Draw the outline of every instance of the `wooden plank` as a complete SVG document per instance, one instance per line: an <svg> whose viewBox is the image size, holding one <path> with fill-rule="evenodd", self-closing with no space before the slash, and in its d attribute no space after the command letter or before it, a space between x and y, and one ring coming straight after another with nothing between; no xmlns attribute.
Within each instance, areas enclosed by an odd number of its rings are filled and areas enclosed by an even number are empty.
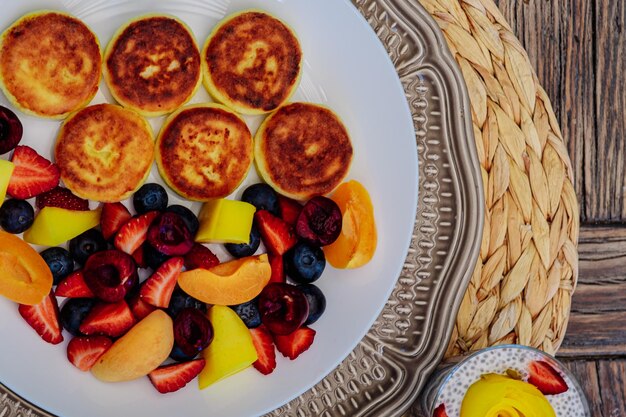
<svg viewBox="0 0 626 417"><path fill-rule="evenodd" d="M626 32L623 28L626 24L626 1L595 0L596 6L595 24L596 28L596 49L597 53L595 93L596 101L597 141L595 152L591 152L585 162L585 173L587 180L585 184L586 208L589 220L621 221L626 219L625 189L624 160L626 153L624 132L626 128L626 96L624 92L625 84L623 75L626 70Z"/></svg>
<svg viewBox="0 0 626 417"><path fill-rule="evenodd" d="M586 155L595 154L595 129L596 123L595 92L594 23L594 0L557 0L553 1L533 0L499 0L498 6L527 51L531 62L536 71L540 83L548 93L560 124L574 170L574 185L581 207L582 219L605 220L596 218L590 218L585 203L587 197L585 192L595 193L597 189L593 186L585 188L585 181L590 181L593 185L597 175L596 158L585 161Z"/></svg>
<svg viewBox="0 0 626 417"><path fill-rule="evenodd" d="M598 361L598 375L601 389L602 407L603 415L607 417L621 417L626 416L626 360Z"/></svg>
<svg viewBox="0 0 626 417"><path fill-rule="evenodd" d="M596 361L578 360L563 360L564 363L574 376L581 387L587 400L592 416L597 417L603 416L602 411L602 405L601 390Z"/></svg>
<svg viewBox="0 0 626 417"><path fill-rule="evenodd" d="M604 227L584 226L580 228L579 245L579 282L598 285L604 283L626 283L626 227Z"/></svg>
<svg viewBox="0 0 626 417"><path fill-rule="evenodd" d="M626 311L606 311L599 313L584 313L584 314L573 312L570 316L568 328L565 338L558 352L562 357L580 357L587 358L610 357L623 357L626 350Z"/></svg>

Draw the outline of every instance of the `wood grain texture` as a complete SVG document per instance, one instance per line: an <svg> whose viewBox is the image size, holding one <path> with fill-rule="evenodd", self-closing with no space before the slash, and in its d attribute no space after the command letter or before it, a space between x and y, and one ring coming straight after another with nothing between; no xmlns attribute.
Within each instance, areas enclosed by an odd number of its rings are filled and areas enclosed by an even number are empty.
<svg viewBox="0 0 626 417"><path fill-rule="evenodd" d="M592 416L597 417L602 417L602 393L600 387L600 383L598 375L597 363L595 361L577 360L573 361L569 360L565 360L564 363L580 383L582 389L587 399Z"/></svg>

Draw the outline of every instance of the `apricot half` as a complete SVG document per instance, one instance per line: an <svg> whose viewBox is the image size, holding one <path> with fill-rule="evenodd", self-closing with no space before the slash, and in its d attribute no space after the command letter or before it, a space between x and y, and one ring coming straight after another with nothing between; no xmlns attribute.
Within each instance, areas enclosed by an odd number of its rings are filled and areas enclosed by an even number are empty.
<svg viewBox="0 0 626 417"><path fill-rule="evenodd" d="M219 264L209 269L198 268L180 273L178 283L182 290L188 294L208 304L227 305L234 305L243 303L251 300L258 295L269 281L272 273L267 254L246 257Z"/></svg>
<svg viewBox="0 0 626 417"><path fill-rule="evenodd" d="M50 293L53 281L52 273L42 257L29 245L18 237L0 230L0 294L20 304L35 305L39 303Z"/></svg>
<svg viewBox="0 0 626 417"><path fill-rule="evenodd" d="M328 262L335 268L357 268L369 262L373 256L377 245L377 233L373 206L368 192L363 185L354 180L339 185L330 198L338 204L342 214L342 229L338 238L331 244L323 247L324 253Z"/></svg>
<svg viewBox="0 0 626 417"><path fill-rule="evenodd" d="M100 380L108 382L116 382L132 380L146 375L158 367L169 356L174 343L173 324L172 320L163 310L157 309L151 313L134 326L123 336L119 339L102 355L91 369L92 374Z"/></svg>

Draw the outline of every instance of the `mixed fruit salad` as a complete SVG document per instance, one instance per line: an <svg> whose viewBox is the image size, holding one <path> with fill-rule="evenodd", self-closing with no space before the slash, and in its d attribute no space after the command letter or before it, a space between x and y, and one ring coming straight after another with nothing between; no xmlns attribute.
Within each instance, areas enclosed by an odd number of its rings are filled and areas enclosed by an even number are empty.
<svg viewBox="0 0 626 417"><path fill-rule="evenodd" d="M66 346L68 362L104 381L123 381L147 376L159 393L177 391L197 376L201 389L251 365L265 375L276 368L276 350L293 361L311 346L315 337L314 323L324 314L327 299L314 282L321 278L328 263L335 268L356 268L371 260L376 247L376 231L372 205L367 190L355 180L342 183L330 197L316 196L304 203L286 198L262 182L244 189L240 199L216 199L205 203L198 215L183 205L169 204L168 191L158 183L145 183L128 202L102 203L80 199L60 183L57 165L21 142L23 128L14 112L0 105L0 153L11 157L0 162L0 295L14 301L21 316L45 342ZM230 259L217 259L214 245L223 245Z"/></svg>

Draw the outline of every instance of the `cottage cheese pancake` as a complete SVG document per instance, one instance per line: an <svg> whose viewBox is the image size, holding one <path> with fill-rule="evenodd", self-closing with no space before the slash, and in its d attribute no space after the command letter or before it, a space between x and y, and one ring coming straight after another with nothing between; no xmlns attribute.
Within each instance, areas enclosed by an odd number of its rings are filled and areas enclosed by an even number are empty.
<svg viewBox="0 0 626 417"><path fill-rule="evenodd" d="M255 137L255 159L258 171L265 181L278 192L292 198L302 200L329 193L345 178L352 161L353 149L347 130L337 115L326 107L308 103L292 103L281 107L267 118L259 128Z"/></svg>
<svg viewBox="0 0 626 417"><path fill-rule="evenodd" d="M84 23L72 16L56 11L39 11L25 15L10 26L0 37L0 86L9 100L17 107L27 113L48 118L64 118L70 113L88 104L97 92L100 79L102 58L97 38Z"/></svg>
<svg viewBox="0 0 626 417"><path fill-rule="evenodd" d="M205 87L214 98L237 111L246 114L262 114L274 110L289 98L298 86L302 63L302 53L300 45L294 33L285 23L263 12L251 10L237 13L226 18L214 29L204 45L202 56L203 79Z"/></svg>
<svg viewBox="0 0 626 417"><path fill-rule="evenodd" d="M246 176L252 163L253 153L253 143L251 133L242 118L225 107L217 104L204 104L186 107L172 114L165 122L157 138L156 151L156 161L162 178L175 192L188 199L198 201L206 201L213 198L225 197L232 193Z"/></svg>
<svg viewBox="0 0 626 417"><path fill-rule="evenodd" d="M133 111L112 104L101 104L87 107L69 117L61 127L55 146L55 159L61 173L61 178L67 187L80 197L103 202L115 202L127 198L142 185L150 171L154 155L154 142L150 126L142 117Z"/></svg>
<svg viewBox="0 0 626 417"><path fill-rule="evenodd" d="M177 18L160 15L148 15L132 20L118 30L108 45L105 54L105 65L104 74L105 80L114 98L123 106L133 109L146 116L155 116L165 114L173 111L188 101L198 89L201 78L199 49L189 28Z"/></svg>

